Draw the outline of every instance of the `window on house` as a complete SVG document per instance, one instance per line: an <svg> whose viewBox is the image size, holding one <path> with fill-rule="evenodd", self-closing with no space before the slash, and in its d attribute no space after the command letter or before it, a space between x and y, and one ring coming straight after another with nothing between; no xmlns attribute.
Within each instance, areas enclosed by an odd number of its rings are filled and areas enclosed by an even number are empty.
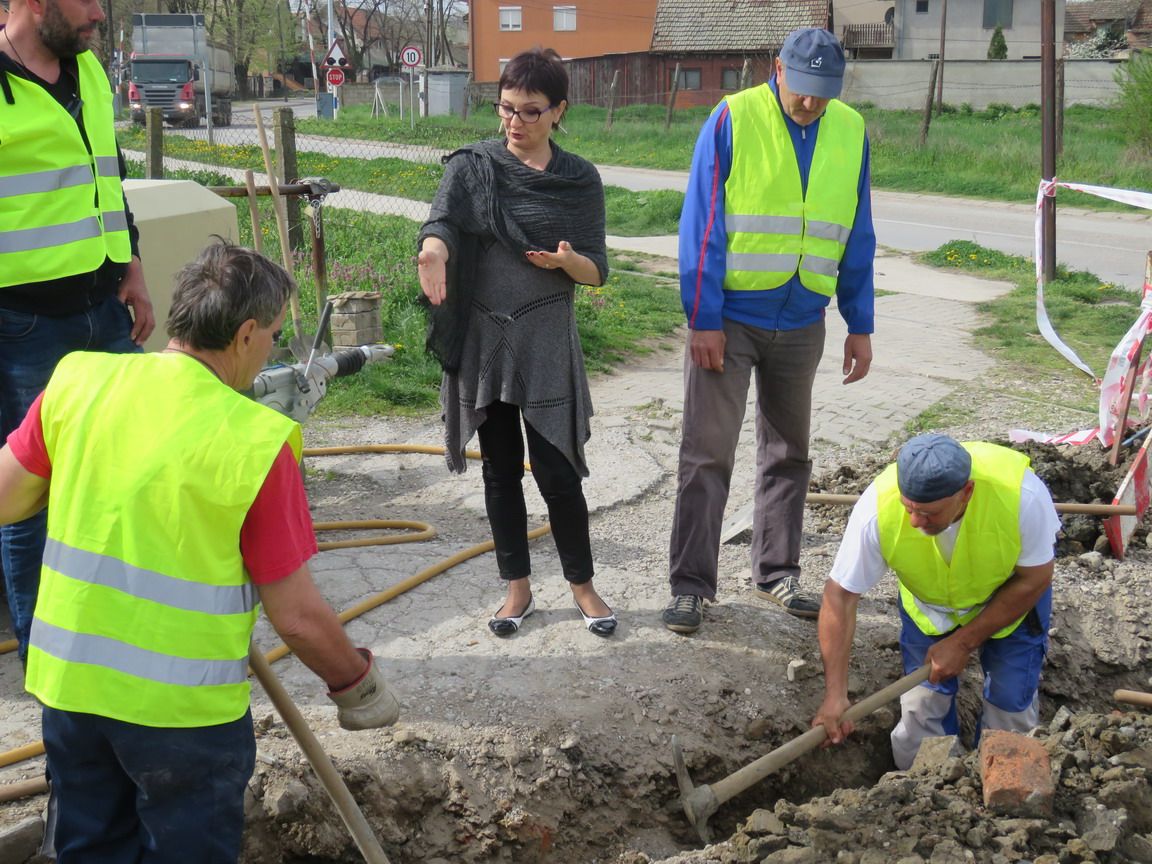
<svg viewBox="0 0 1152 864"><path fill-rule="evenodd" d="M998 26L1006 30L1012 28L1013 10L1013 0L984 0L983 11L983 29L994 29Z"/></svg>
<svg viewBox="0 0 1152 864"><path fill-rule="evenodd" d="M915 12L918 14L926 14L929 10L929 0L916 0L915 7Z"/></svg>
<svg viewBox="0 0 1152 864"><path fill-rule="evenodd" d="M683 90L697 90L701 89L701 69L696 68L692 69L681 69L679 78L678 89Z"/></svg>
<svg viewBox="0 0 1152 864"><path fill-rule="evenodd" d="M731 68L722 69L722 78L721 87L725 90L738 90L740 85L740 70Z"/></svg>
<svg viewBox="0 0 1152 864"><path fill-rule="evenodd" d="M570 6L553 6L553 27L554 31L576 31L576 6L568 5Z"/></svg>
<svg viewBox="0 0 1152 864"><path fill-rule="evenodd" d="M511 58L500 58L498 61L498 77L502 77L505 69L509 62Z"/></svg>
<svg viewBox="0 0 1152 864"><path fill-rule="evenodd" d="M514 6L502 7L499 8L499 27L500 31L522 31L522 7Z"/></svg>

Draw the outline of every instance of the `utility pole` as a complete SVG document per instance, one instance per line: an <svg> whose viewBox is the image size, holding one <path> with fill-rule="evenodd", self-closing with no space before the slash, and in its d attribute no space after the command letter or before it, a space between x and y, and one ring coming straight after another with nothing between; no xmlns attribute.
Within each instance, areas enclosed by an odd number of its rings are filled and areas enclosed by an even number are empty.
<svg viewBox="0 0 1152 864"><path fill-rule="evenodd" d="M1042 176L1046 181L1054 179L1056 171L1055 38L1055 0L1041 0L1041 68L1042 142ZM1042 252L1043 262L1042 283L1046 285L1055 280L1056 270L1056 213L1054 196L1044 196L1041 209L1042 225Z"/></svg>
<svg viewBox="0 0 1152 864"><path fill-rule="evenodd" d="M939 49L939 65L937 73L936 113L939 115L943 110L943 92L944 70L946 35L946 24L948 0L943 0L941 12Z"/></svg>

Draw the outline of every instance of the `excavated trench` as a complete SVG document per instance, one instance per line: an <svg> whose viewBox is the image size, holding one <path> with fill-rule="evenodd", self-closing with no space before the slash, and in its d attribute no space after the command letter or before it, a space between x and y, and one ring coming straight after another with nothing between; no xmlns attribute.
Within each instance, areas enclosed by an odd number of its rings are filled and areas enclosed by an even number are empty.
<svg viewBox="0 0 1152 864"><path fill-rule="evenodd" d="M1101 529L1096 519L1066 516L1059 544L1050 652L1042 686L1044 728L1037 732L1051 756L1057 792L1054 814L1042 817L990 813L983 804L977 755L953 755L912 773L895 773L887 741L899 707L882 709L864 721L848 746L811 753L725 804L709 821L716 838L729 838L705 849L684 816L672 767L670 736L679 733L694 783L713 783L805 731L822 689L810 630L798 630L797 644L808 644L807 674L785 684L772 654L724 643L724 622L773 639L761 608L717 607L713 642L686 661L672 651L691 639L652 649L625 638L599 654L608 683L567 692L542 717L516 703L476 708L487 696L471 690L464 706L451 702L447 722L423 716L333 755L393 863L545 862L560 864L677 862L836 862L840 864L949 864L965 862L1058 864L1152 862L1152 720L1147 715L1111 713L1114 688L1150 689L1152 643L1145 611L1152 599L1146 576L1151 558L1140 530L1124 563L1096 554ZM261 755L248 804L245 864L352 862L361 860L331 805L277 718L268 715L257 724ZM1058 501L1110 501L1125 469L1109 467L1099 452L1024 445ZM900 668L891 598L877 598L870 607L862 603L851 695L858 699L894 680ZM807 523L806 552L827 567L848 510L812 506ZM814 490L859 493L885 462L840 467L814 479ZM970 666L960 700L962 742L970 744L979 704L979 669ZM640 666L662 651L673 657L655 674L629 676L628 664Z"/></svg>

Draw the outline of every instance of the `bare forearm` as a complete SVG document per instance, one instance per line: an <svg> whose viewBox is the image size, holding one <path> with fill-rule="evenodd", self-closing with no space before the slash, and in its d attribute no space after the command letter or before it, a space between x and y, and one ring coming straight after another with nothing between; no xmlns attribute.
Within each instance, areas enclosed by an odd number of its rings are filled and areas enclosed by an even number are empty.
<svg viewBox="0 0 1152 864"><path fill-rule="evenodd" d="M340 621L316 588L306 566L282 581L258 588L265 611L275 630L303 663L323 680L333 690L345 687L363 674L366 662L345 634Z"/></svg>
<svg viewBox="0 0 1152 864"><path fill-rule="evenodd" d="M575 282L596 287L602 283L599 269L595 263L588 257L579 253L573 253L570 261L564 263L564 270Z"/></svg>
<svg viewBox="0 0 1152 864"><path fill-rule="evenodd" d="M998 589L977 617L957 631L957 638L968 651L976 650L995 634L1028 613L1037 603L1051 584L1053 564L1049 563L1038 567L1018 568L1012 578Z"/></svg>
<svg viewBox="0 0 1152 864"><path fill-rule="evenodd" d="M856 621L856 612L859 596L847 591L830 580L826 583L823 601L818 622L818 636L824 668L826 694L832 696L846 696L848 688L848 671Z"/></svg>

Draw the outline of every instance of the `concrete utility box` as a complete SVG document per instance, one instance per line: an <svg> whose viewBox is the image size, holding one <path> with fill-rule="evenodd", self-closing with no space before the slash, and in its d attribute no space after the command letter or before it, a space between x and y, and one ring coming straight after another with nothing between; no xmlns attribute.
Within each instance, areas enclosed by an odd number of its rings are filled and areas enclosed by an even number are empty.
<svg viewBox="0 0 1152 864"><path fill-rule="evenodd" d="M145 345L146 350L161 350L167 343L165 324L171 304L174 275L187 263L198 255L217 235L235 243L239 238L236 209L233 204L192 181L160 180L126 180L124 186L130 208L140 232L140 251L147 284L156 316L156 329Z"/></svg>
<svg viewBox="0 0 1152 864"><path fill-rule="evenodd" d="M463 116L470 72L462 70L440 70L432 69L427 72L427 87L429 112L430 116L452 115Z"/></svg>
<svg viewBox="0 0 1152 864"><path fill-rule="evenodd" d="M333 347L349 347L383 342L383 330L380 312L381 296L378 292L347 292L329 297L334 306L330 321L332 335Z"/></svg>

